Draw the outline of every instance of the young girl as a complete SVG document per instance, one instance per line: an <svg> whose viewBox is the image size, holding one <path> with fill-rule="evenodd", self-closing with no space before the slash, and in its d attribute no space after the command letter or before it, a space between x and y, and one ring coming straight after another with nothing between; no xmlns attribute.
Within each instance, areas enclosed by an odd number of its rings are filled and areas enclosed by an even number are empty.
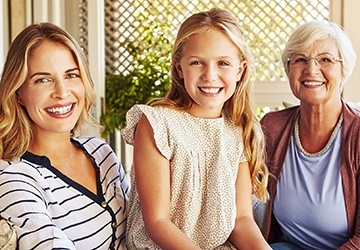
<svg viewBox="0 0 360 250"><path fill-rule="evenodd" d="M132 182L127 229L127 245L129 249L232 249L238 248L259 249L270 249L253 219L252 212L252 195L253 191L261 200L266 200L267 171L264 164L262 136L258 122L254 114L250 97L252 85L250 79L253 73L253 65L251 53L238 24L229 12L219 9L213 9L209 11L194 14L181 25L175 43L172 56L172 86L164 99L153 102L151 106L143 105L136 105L129 110L127 116L127 127L121 131L126 143L134 145L134 164L131 175Z"/></svg>

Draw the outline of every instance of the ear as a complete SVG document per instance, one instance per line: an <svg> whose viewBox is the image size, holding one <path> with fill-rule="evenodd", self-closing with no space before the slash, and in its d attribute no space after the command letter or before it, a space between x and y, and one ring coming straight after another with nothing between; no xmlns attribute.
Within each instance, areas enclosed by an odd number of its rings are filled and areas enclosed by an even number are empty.
<svg viewBox="0 0 360 250"><path fill-rule="evenodd" d="M18 102L21 106L22 104L22 102L20 97L17 91L16 92L17 104Z"/></svg>
<svg viewBox="0 0 360 250"><path fill-rule="evenodd" d="M247 61L246 60L242 60L244 61L241 61L239 67L237 75L237 82L241 80L242 75L247 65Z"/></svg>
<svg viewBox="0 0 360 250"><path fill-rule="evenodd" d="M177 72L181 79L182 78L183 80L184 76L183 72L181 66L181 65L178 61L175 65L176 69Z"/></svg>

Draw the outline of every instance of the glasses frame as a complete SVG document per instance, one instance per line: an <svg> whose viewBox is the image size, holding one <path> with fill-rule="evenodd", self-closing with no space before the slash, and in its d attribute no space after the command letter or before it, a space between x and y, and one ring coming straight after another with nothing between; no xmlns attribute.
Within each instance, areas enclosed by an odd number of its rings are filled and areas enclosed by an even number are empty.
<svg viewBox="0 0 360 250"><path fill-rule="evenodd" d="M308 57L304 56L303 58L305 59L305 58L307 59L304 66L309 64L310 60L313 59L316 65L321 68L322 66L319 62L319 61L320 60L316 59L322 55L317 55L315 56ZM343 58L337 57L329 57L336 62L340 62L342 63L344 61ZM296 65L297 64L295 63L292 64L290 63L291 59L292 56L288 57L287 60L288 66L293 65L294 65L297 67L301 66L300 65Z"/></svg>

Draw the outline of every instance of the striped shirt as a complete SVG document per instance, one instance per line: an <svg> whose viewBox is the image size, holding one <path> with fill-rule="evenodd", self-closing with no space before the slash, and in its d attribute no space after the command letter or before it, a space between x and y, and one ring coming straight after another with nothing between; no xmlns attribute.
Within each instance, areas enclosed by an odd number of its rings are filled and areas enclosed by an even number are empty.
<svg viewBox="0 0 360 250"><path fill-rule="evenodd" d="M97 195L64 175L52 166L48 158L44 156L39 156L26 152L19 161L2 168L0 172L0 215L8 220L17 232L19 249L82 249L86 250L95 249L125 249L126 210L129 190L129 186L123 169L116 155L108 144L101 140L93 137L84 137L82 138L71 138L72 142L80 148L92 159L97 175Z"/></svg>

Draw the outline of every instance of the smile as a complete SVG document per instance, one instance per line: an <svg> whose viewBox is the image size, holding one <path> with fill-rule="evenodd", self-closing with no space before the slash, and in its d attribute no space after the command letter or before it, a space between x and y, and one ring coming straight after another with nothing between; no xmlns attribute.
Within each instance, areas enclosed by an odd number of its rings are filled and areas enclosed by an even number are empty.
<svg viewBox="0 0 360 250"><path fill-rule="evenodd" d="M71 109L72 108L72 104L70 104L70 105L62 107L58 107L50 108L46 109L47 112L54 114L64 114L68 113Z"/></svg>
<svg viewBox="0 0 360 250"><path fill-rule="evenodd" d="M319 86L323 84L323 82L313 81L303 81L305 82L301 82L306 86Z"/></svg>
<svg viewBox="0 0 360 250"><path fill-rule="evenodd" d="M208 94L216 94L220 92L223 88L221 87L198 87L200 91L201 91Z"/></svg>

